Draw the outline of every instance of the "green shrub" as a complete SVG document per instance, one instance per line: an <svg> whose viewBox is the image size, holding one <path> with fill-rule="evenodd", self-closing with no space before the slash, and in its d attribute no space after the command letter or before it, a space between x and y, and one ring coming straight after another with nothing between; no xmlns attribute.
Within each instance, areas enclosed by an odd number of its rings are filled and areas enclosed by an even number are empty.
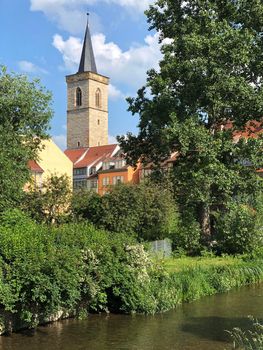
<svg viewBox="0 0 263 350"><path fill-rule="evenodd" d="M148 256L132 237L121 233L115 234L95 229L92 225L85 223L55 226L39 225L20 212L16 210L2 214L0 222L0 304L6 311L13 315L18 315L21 321L26 322L30 325L35 325L42 319L46 319L57 312L62 310L83 316L87 311L114 310L121 312L142 311L147 308L142 301L144 287L149 282L148 269L150 262ZM145 302L146 304L148 294L144 294Z"/></svg>
<svg viewBox="0 0 263 350"><path fill-rule="evenodd" d="M80 192L74 195L72 206L73 216L78 219L83 218L93 223L96 227L100 227L112 232L123 232L129 234L135 234L141 240L152 240L165 238L171 236L176 231L178 222L178 216L175 202L169 189L153 184L147 182L139 185L126 184L122 184L112 187L105 195L101 197L92 192Z"/></svg>
<svg viewBox="0 0 263 350"><path fill-rule="evenodd" d="M262 232L260 232L257 223L257 212L249 206L243 204L235 203L231 203L224 214L219 216L216 221L216 238L218 245L220 251L225 253L234 254L240 254L250 252L254 250L260 244L262 244Z"/></svg>
<svg viewBox="0 0 263 350"><path fill-rule="evenodd" d="M55 174L52 174L44 181L41 188L29 187L28 191L24 193L23 203L22 207L31 217L39 222L43 222L51 224L57 224L62 223L68 220L69 213L70 209L70 204L72 193L71 194L70 182L69 178L65 175L59 176Z"/></svg>
<svg viewBox="0 0 263 350"><path fill-rule="evenodd" d="M201 231L199 223L194 219L194 215L188 211L181 215L178 227L175 233L172 237L173 243L173 247L175 250L182 249L190 255L195 255L200 253L201 247L200 243L201 235Z"/></svg>
<svg viewBox="0 0 263 350"><path fill-rule="evenodd" d="M99 226L101 223L101 219L103 214L102 201L102 197L98 195L95 191L91 191L82 189L73 193L71 205L72 214L74 220L86 220L92 223L96 226Z"/></svg>

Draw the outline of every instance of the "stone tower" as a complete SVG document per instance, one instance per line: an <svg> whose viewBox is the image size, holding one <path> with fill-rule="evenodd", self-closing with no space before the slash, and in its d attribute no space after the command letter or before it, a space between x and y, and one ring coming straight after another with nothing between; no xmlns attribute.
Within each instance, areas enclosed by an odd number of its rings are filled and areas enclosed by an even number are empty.
<svg viewBox="0 0 263 350"><path fill-rule="evenodd" d="M67 88L67 148L70 149L85 147L99 146L108 144L108 92L109 78L98 74L93 51L89 26L88 21L87 24L83 46L78 73L72 75L66 76Z"/></svg>

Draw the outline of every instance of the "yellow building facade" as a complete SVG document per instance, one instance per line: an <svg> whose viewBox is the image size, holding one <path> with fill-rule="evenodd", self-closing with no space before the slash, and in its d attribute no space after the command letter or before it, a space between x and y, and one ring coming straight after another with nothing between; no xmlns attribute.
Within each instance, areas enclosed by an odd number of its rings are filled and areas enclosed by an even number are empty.
<svg viewBox="0 0 263 350"><path fill-rule="evenodd" d="M54 142L52 139L50 139L41 141L41 149L38 156L37 162L32 161L29 163L29 167L32 173L32 178L33 182L36 187L41 187L41 184L49 177L53 174L55 174L58 176L66 175L69 179L71 188L72 188L72 184L73 180L72 181L73 171L73 163ZM39 168L35 168L38 164Z"/></svg>

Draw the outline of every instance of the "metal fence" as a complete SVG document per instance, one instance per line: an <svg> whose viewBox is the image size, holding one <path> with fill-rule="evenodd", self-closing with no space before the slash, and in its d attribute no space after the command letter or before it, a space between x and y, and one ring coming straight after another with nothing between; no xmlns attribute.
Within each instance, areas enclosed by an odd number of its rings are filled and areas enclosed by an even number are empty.
<svg viewBox="0 0 263 350"><path fill-rule="evenodd" d="M159 240L151 242L150 243L150 251L155 254L162 257L170 257L172 254L172 243L170 239L165 239L163 240Z"/></svg>

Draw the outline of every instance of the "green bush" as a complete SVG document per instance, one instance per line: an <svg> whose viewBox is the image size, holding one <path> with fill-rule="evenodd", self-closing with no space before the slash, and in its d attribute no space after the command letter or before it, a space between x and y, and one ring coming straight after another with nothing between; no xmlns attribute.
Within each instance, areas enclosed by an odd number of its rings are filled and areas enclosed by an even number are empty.
<svg viewBox="0 0 263 350"><path fill-rule="evenodd" d="M105 195L101 197L92 192L80 192L74 195L72 206L73 216L78 219L83 217L97 226L112 232L123 232L129 234L135 234L141 240L151 240L160 239L171 236L177 230L178 218L176 205L170 190L159 185L148 183L143 183L139 185L123 184L112 187Z"/></svg>
<svg viewBox="0 0 263 350"><path fill-rule="evenodd" d="M78 221L82 220L86 220L92 223L96 226L99 226L101 222L101 217L103 213L102 202L102 197L100 196L94 191L84 190L85 189L74 192L73 195L71 205L73 219Z"/></svg>
<svg viewBox="0 0 263 350"><path fill-rule="evenodd" d="M201 231L199 223L195 219L192 213L188 211L182 214L179 223L178 228L175 233L172 237L173 243L173 248L177 251L183 250L189 255L195 255L201 252L201 247L200 241L201 237Z"/></svg>
<svg viewBox="0 0 263 350"><path fill-rule="evenodd" d="M83 315L88 311L113 310L125 312L143 310L143 306L138 306L141 302L141 290L149 279L147 270L150 263L147 255L131 236L123 234L115 234L96 229L90 224L85 223L56 226L39 225L22 213L16 210L3 214L0 219L0 304L4 310L12 315L17 315L21 321L33 326L41 320L47 319L59 311L64 310L70 313Z"/></svg>
<svg viewBox="0 0 263 350"><path fill-rule="evenodd" d="M231 203L228 207L224 214L217 217L216 224L216 238L217 242L220 252L232 254L239 254L248 253L254 250L257 246L262 245L262 231L260 231L257 222L257 211L253 209L247 205L236 203Z"/></svg>
<svg viewBox="0 0 263 350"><path fill-rule="evenodd" d="M64 222L68 220L69 213L70 209L70 203L72 195L70 185L70 179L65 175L59 176L55 174L52 174L44 181L41 188L37 188L30 186L27 192L24 193L23 200L22 209L28 213L31 217L39 222L43 222L51 224L59 224Z"/></svg>

